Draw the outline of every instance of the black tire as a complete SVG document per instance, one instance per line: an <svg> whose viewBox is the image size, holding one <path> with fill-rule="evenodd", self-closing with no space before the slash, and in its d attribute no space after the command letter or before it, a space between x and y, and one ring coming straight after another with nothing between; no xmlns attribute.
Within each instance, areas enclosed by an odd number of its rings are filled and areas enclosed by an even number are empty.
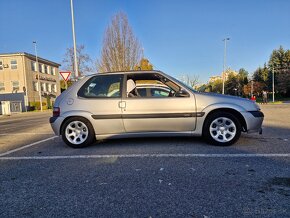
<svg viewBox="0 0 290 218"><path fill-rule="evenodd" d="M86 118L80 117L72 117L68 119L67 119L62 126L61 133L63 141L69 146L73 148L81 148L86 147L92 144L95 140L95 133L92 125ZM79 137L78 137L73 136L69 137L66 135L66 130L68 134L70 130L71 131L74 131L67 127L69 127L70 123L72 126L75 122L77 124L75 128L81 128L78 130L74 130L77 131L84 131L84 133L81 133L79 132ZM73 143L72 141L75 137L76 139L76 143ZM78 125L77 127L78 124L82 126L79 127ZM81 140L77 141L78 138Z"/></svg>
<svg viewBox="0 0 290 218"><path fill-rule="evenodd" d="M207 142L208 143L213 145L222 146L229 146L235 143L239 138L241 134L242 129L241 124L237 118L232 114L228 112L217 112L210 114L206 119L203 128L203 136ZM231 125L230 127L226 126L229 124L225 124L220 126L215 125L217 124L215 123L220 121L225 121L229 123L232 121L234 125ZM216 128L220 130L212 130L212 134L210 131L210 128L212 124L212 128ZM214 134L216 137L215 139L213 136ZM224 128L221 130L219 128ZM232 133L235 131L235 134Z"/></svg>

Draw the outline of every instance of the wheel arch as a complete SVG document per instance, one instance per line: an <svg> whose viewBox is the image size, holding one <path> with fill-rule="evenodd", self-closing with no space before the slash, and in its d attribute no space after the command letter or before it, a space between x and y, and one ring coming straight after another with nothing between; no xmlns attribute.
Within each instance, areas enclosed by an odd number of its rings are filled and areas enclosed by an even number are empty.
<svg viewBox="0 0 290 218"><path fill-rule="evenodd" d="M237 118L240 123L242 127L242 131L246 132L247 130L247 124L245 119L241 113L237 110L232 108L224 107L222 108L216 108L207 113L207 114L204 120L202 129L202 133L204 132L205 124L205 123L209 116L215 113L220 112L225 112L229 113L233 115Z"/></svg>
<svg viewBox="0 0 290 218"><path fill-rule="evenodd" d="M76 111L78 112L71 111L73 112L63 114L62 116L65 117L60 126L59 131L60 136L63 128L64 123L65 124L68 119L73 118L82 118L87 120L92 126L94 130L95 131L93 123L91 121L91 114L86 112L80 111Z"/></svg>

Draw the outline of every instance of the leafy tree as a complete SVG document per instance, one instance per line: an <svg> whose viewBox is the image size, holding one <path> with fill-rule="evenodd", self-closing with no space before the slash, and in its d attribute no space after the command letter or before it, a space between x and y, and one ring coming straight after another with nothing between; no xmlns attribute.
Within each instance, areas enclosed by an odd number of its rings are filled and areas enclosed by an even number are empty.
<svg viewBox="0 0 290 218"><path fill-rule="evenodd" d="M100 58L97 62L97 68L98 72L119 71L133 70L140 60L142 52L140 43L133 33L132 29L129 24L126 14L120 12L113 17L109 26L108 26L104 36L104 39Z"/></svg>
<svg viewBox="0 0 290 218"><path fill-rule="evenodd" d="M238 73L239 81L241 84L247 83L246 84L248 83L248 73L249 75L248 71L247 71L243 68L241 68Z"/></svg>
<svg viewBox="0 0 290 218"><path fill-rule="evenodd" d="M260 96L265 86L266 85L262 82L253 81L253 95L258 96ZM251 91L251 82L247 83L249 84L244 85L243 89L244 95L250 97Z"/></svg>
<svg viewBox="0 0 290 218"><path fill-rule="evenodd" d="M281 45L278 50L273 50L272 55L271 53L270 59L268 64L271 70L274 68L275 70L279 71L283 69L289 68L290 64L290 59L287 60L287 59L289 56L289 50L285 51L283 47Z"/></svg>
<svg viewBox="0 0 290 218"><path fill-rule="evenodd" d="M88 54L84 52L85 48L84 44L83 45L77 46L77 60L79 76L80 76L84 75L93 71L93 64L92 60ZM72 46L71 48L67 48L66 51L63 61L64 67L64 69L72 72L72 77L74 78L75 76L74 71L75 73L74 56L74 50Z"/></svg>
<svg viewBox="0 0 290 218"><path fill-rule="evenodd" d="M201 92L205 92L207 87L207 86L208 85L205 84L201 85L201 86L197 88L197 91Z"/></svg>
<svg viewBox="0 0 290 218"><path fill-rule="evenodd" d="M144 58L142 58L139 63L139 64L134 67L134 70L153 70L153 65L151 64L150 63L148 59Z"/></svg>
<svg viewBox="0 0 290 218"><path fill-rule="evenodd" d="M249 82L249 83L243 86L243 93L245 97L250 97L251 91L251 82Z"/></svg>
<svg viewBox="0 0 290 218"><path fill-rule="evenodd" d="M268 63L270 71L269 79L269 83L271 84L273 72L273 70L275 74L275 78L276 90L286 96L290 96L290 50L284 50L282 46L280 46L279 49L273 51L270 57L270 59ZM270 84L271 88L272 90L272 84L271 86Z"/></svg>
<svg viewBox="0 0 290 218"><path fill-rule="evenodd" d="M67 90L66 89L66 85L64 80L62 78L60 81L60 85L61 91ZM73 83L73 82L70 78L67 82L67 87L70 87Z"/></svg>
<svg viewBox="0 0 290 218"><path fill-rule="evenodd" d="M207 87L206 91L210 92L221 93L222 93L222 79L217 79L213 81L208 84Z"/></svg>
<svg viewBox="0 0 290 218"><path fill-rule="evenodd" d="M255 81L264 83L266 85L268 82L269 72L265 64L264 67L264 68L259 67L254 73L253 76L253 78Z"/></svg>
<svg viewBox="0 0 290 218"><path fill-rule="evenodd" d="M248 71L247 71L243 68L241 68L238 73L238 95L245 95L243 91L244 84L245 85L249 84L248 83Z"/></svg>
<svg viewBox="0 0 290 218"><path fill-rule="evenodd" d="M233 95L237 95L239 84L239 79L237 75L235 75L232 71L230 74L229 72L228 78L225 83L225 92L228 94Z"/></svg>

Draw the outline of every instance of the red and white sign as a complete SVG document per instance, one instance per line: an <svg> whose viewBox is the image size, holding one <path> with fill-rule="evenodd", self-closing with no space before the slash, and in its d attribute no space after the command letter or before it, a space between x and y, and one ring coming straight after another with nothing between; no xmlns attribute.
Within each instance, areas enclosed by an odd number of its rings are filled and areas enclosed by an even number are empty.
<svg viewBox="0 0 290 218"><path fill-rule="evenodd" d="M71 74L71 72L67 71L65 72L59 72L64 80L67 81L69 77Z"/></svg>

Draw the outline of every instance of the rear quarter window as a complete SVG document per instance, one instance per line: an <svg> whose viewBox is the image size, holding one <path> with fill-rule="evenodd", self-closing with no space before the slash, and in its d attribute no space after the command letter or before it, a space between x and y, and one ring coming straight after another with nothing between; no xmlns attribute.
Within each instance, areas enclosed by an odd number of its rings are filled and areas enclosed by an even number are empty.
<svg viewBox="0 0 290 218"><path fill-rule="evenodd" d="M120 98L121 96L121 86L123 78L123 75L119 74L115 74L117 75L99 75L95 76L90 79L82 86L78 92L78 96L80 97L89 98Z"/></svg>

